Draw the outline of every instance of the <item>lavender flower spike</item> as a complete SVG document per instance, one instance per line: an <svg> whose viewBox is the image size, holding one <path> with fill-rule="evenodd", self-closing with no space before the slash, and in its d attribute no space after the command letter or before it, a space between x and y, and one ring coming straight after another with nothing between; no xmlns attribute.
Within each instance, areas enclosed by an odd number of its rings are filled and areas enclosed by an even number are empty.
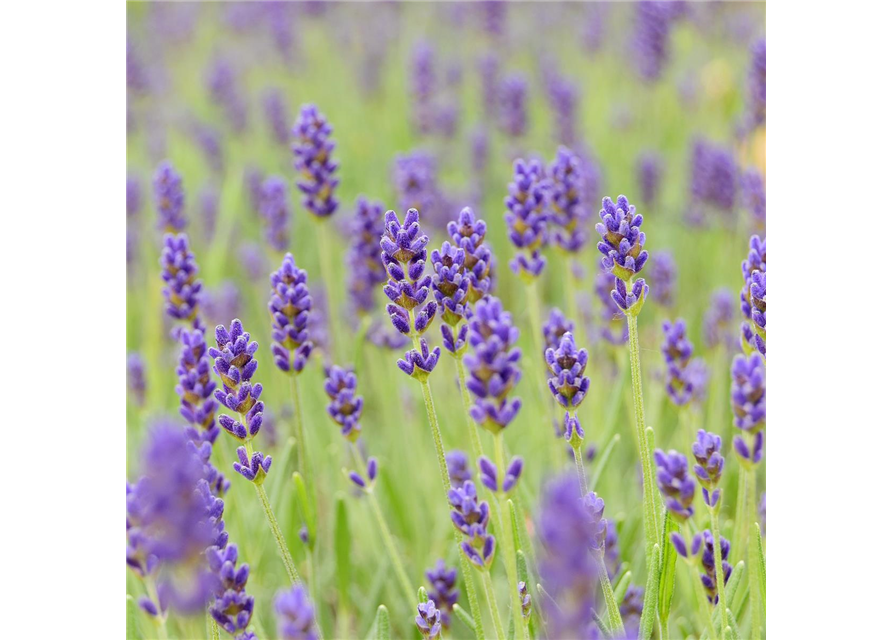
<svg viewBox="0 0 893 640"><path fill-rule="evenodd" d="M309 596L302 585L297 584L278 593L274 601L274 605L277 621L277 630L279 637L283 640L317 640L319 636L316 629L314 606Z"/></svg>
<svg viewBox="0 0 893 640"><path fill-rule="evenodd" d="M331 401L327 408L330 417L340 426L342 435L351 442L355 442L359 436L361 431L359 420L362 413L364 403L363 396L356 396L357 379L353 371L336 366L332 366L326 370L327 378L325 382L324 389Z"/></svg>
<svg viewBox="0 0 893 640"><path fill-rule="evenodd" d="M213 598L208 610L215 622L226 632L239 639L252 637L254 635L246 631L254 611L254 598L244 593L249 574L249 567L246 562L238 566L238 550L236 544L230 544L222 549L211 548L207 552L208 563L217 581Z"/></svg>
<svg viewBox="0 0 893 640"><path fill-rule="evenodd" d="M339 164L330 157L336 144L331 140L332 127L323 114L318 111L315 105L310 104L303 106L293 131L297 141L293 148L295 159L294 165L300 176L296 186L305 194L304 205L314 215L321 218L329 217L335 213L339 203L333 194L340 181L335 176Z"/></svg>
<svg viewBox="0 0 893 640"><path fill-rule="evenodd" d="M489 293L491 284L490 278L491 258L491 250L485 242L487 227L485 222L476 218L470 207L465 207L460 212L457 220L448 222L447 231L452 240L454 246L462 250L464 254L464 272L469 277L468 302L475 303Z"/></svg>
<svg viewBox="0 0 893 640"><path fill-rule="evenodd" d="M742 437L736 436L733 444L737 453L746 462L755 464L761 461L766 417L766 395L765 364L760 354L753 354L749 357L741 355L736 356L731 366L732 383L731 396L735 427L752 435L752 447L748 445Z"/></svg>
<svg viewBox="0 0 893 640"><path fill-rule="evenodd" d="M257 368L258 362L253 358L258 346L258 342L250 342L250 334L244 332L240 320L234 319L228 332L223 325L218 325L215 332L217 347L209 349L209 353L214 360L215 370L220 377L224 388L215 390L215 397L222 406L240 414L242 418L242 424L225 415L219 416L219 424L225 431L241 442L252 439L258 432L262 423L263 403L259 401L263 386L258 383L252 385L250 381Z"/></svg>
<svg viewBox="0 0 893 640"><path fill-rule="evenodd" d="M399 369L408 375L422 382L424 382L436 366L441 352L439 347L435 347L433 351L429 351L428 345L425 339L420 339L420 351L413 349L405 353L404 359L396 361Z"/></svg>
<svg viewBox="0 0 893 640"><path fill-rule="evenodd" d="M468 467L468 458L464 451L458 450L453 450L446 453L445 457L451 486L455 488L462 485L467 480L471 480L471 472Z"/></svg>
<svg viewBox="0 0 893 640"><path fill-rule="evenodd" d="M432 586L431 599L440 611L440 621L443 629L448 630L450 626L452 607L458 602L459 594L456 588L457 571L453 569L447 569L443 559L439 559L434 568L426 570L425 575Z"/></svg>
<svg viewBox="0 0 893 640"><path fill-rule="evenodd" d="M667 509L671 516L679 522L684 522L694 514L692 505L695 489L695 482L688 473L687 459L684 455L672 450L666 453L659 449L654 452L654 458L657 465L657 480L659 489L664 496Z"/></svg>
<svg viewBox="0 0 893 640"><path fill-rule="evenodd" d="M451 517L454 525L466 538L460 546L474 567L480 570L489 569L492 562L495 549L495 538L486 532L490 514L488 502L484 501L478 501L475 485L470 481L466 481L461 487L449 489L448 499L452 508Z"/></svg>
<svg viewBox="0 0 893 640"><path fill-rule="evenodd" d="M514 167L514 179L508 186L509 194L504 202L507 210L504 215L511 241L519 251L510 264L512 270L528 281L532 281L542 273L547 260L541 255L540 250L547 239L547 230L549 198L549 182L539 161L533 160L526 163L522 160L516 160Z"/></svg>
<svg viewBox="0 0 893 640"><path fill-rule="evenodd" d="M562 338L558 349L548 348L545 353L546 363L552 375L548 380L548 386L553 395L562 407L569 409L575 408L579 406L587 393L590 385L590 379L584 375L588 359L588 353L586 349L577 349L572 333L566 333Z"/></svg>
<svg viewBox="0 0 893 640"><path fill-rule="evenodd" d="M601 222L596 225L596 230L602 237L602 241L598 243L598 249L603 254L602 265L605 272L615 275L615 288L610 294L618 307L628 315L638 315L650 289L642 277L633 282L633 277L641 271L648 258L648 252L644 248L646 236L639 228L643 221L642 215L636 213L636 207L630 204L625 196L619 195L616 204L609 198L603 198L603 207L600 212Z"/></svg>
<svg viewBox="0 0 893 640"><path fill-rule="evenodd" d="M157 168L153 182L155 201L159 219L158 225L160 229L172 233L184 230L188 222L183 215L184 199L184 192L181 178L169 161L164 161Z"/></svg>
<svg viewBox="0 0 893 640"><path fill-rule="evenodd" d="M284 251L289 247L291 232L291 220L292 214L288 199L288 192L286 180L278 176L271 176L264 181L260 192L259 211L266 224L265 235L270 246L277 251Z"/></svg>
<svg viewBox="0 0 893 640"><path fill-rule="evenodd" d="M554 307L549 311L549 316L542 328L545 348L549 348L558 349L562 339L566 333L573 333L575 325L573 321L565 317L563 313L560 309Z"/></svg>
<svg viewBox="0 0 893 640"><path fill-rule="evenodd" d="M718 505L720 496L719 482L721 478L724 466L724 459L721 453L722 440L720 436L700 429L697 434L697 440L693 443L692 452L696 461L694 468L695 475L698 481L702 486L703 497L707 506L713 508Z"/></svg>
<svg viewBox="0 0 893 640"><path fill-rule="evenodd" d="M351 242L346 259L348 279L348 287L352 309L355 313L368 314L375 308L373 292L387 281L387 274L380 258L380 223L385 210L381 203L368 200L360 195L356 202L356 212L350 224L349 235Z"/></svg>
<svg viewBox="0 0 893 640"><path fill-rule="evenodd" d="M580 161L572 151L563 146L558 149L556 158L549 168L551 180L551 223L555 226L554 241L563 250L570 253L578 253L588 240L588 234L583 227L584 208L581 199L583 192L583 176Z"/></svg>
<svg viewBox="0 0 893 640"><path fill-rule="evenodd" d="M716 560L714 538L710 530L705 530L703 534L704 540L704 548L701 560L705 573L700 576L706 592L706 596L709 602L715 606L718 602ZM730 542L721 536L720 541L720 547L722 562L723 585L727 583L731 575L732 569L731 565L726 561L729 555L730 549Z"/></svg>
<svg viewBox="0 0 893 640"><path fill-rule="evenodd" d="M441 612L437 607L435 602L429 599L426 603L422 603L418 604L418 614L415 619L416 625L424 640L438 640L441 636L442 629Z"/></svg>
<svg viewBox="0 0 893 640"><path fill-rule="evenodd" d="M163 292L165 299L165 310L167 315L176 320L191 324L195 328L201 329L202 325L198 317L199 306L202 289L202 281L197 279L198 269L193 253L190 251L188 237L184 234L174 235L166 233L160 262L162 269L161 277L165 285Z"/></svg>
<svg viewBox="0 0 893 640"><path fill-rule="evenodd" d="M665 336L665 340L661 348L667 365L666 382L666 390L671 400L678 406L688 405L693 399L699 399L704 396L707 379L706 366L701 359L692 359L693 347L686 337L686 322L679 318L674 324L665 320L662 326Z"/></svg>
<svg viewBox="0 0 893 640"><path fill-rule="evenodd" d="M195 429L199 439L213 443L220 431L215 423L215 413L216 403L213 397L216 389L216 384L211 378L211 365L207 353L207 348L203 330L184 331L180 333L182 349L176 372L179 380L176 390L181 399L180 413Z"/></svg>
<svg viewBox="0 0 893 640"><path fill-rule="evenodd" d="M651 283L652 294L658 304L664 307L669 308L674 305L676 294L676 290L677 270L675 261L671 253L666 251L662 251L654 254Z"/></svg>
<svg viewBox="0 0 893 640"><path fill-rule="evenodd" d="M307 276L305 271L296 267L292 254L288 253L283 260L281 268L270 275L272 292L268 306L272 319L272 350L275 364L280 370L297 374L302 372L313 348L313 343L309 340L308 322L313 303L307 287Z"/></svg>

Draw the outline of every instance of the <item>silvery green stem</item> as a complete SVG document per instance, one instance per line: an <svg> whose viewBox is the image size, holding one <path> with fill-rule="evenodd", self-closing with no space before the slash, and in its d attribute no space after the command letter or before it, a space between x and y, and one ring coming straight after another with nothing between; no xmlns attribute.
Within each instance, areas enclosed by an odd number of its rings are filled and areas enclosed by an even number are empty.
<svg viewBox="0 0 893 640"><path fill-rule="evenodd" d="M498 640L505 640L506 636L503 627L500 616L490 574L485 568L482 573L488 605L495 627Z"/></svg>
<svg viewBox="0 0 893 640"><path fill-rule="evenodd" d="M585 496L588 492L587 488L587 484L585 476L585 472L582 460L581 443L579 443L572 447L578 480L581 492L581 496Z"/></svg>
<svg viewBox="0 0 893 640"><path fill-rule="evenodd" d="M728 625L727 605L725 593L725 579L722 563L722 550L718 515L721 502L721 498L715 506L709 509L711 518L711 526L714 543L714 563L715 567L717 588L721 618L721 636L725 638L725 630Z"/></svg>
<svg viewBox="0 0 893 640"><path fill-rule="evenodd" d="M611 629L618 632L623 629L623 622L616 600L612 586L608 577L607 570L604 561L604 556L603 552L597 552L595 553L599 567L599 577L604 598L605 598L608 619Z"/></svg>
<svg viewBox="0 0 893 640"><path fill-rule="evenodd" d="M219 640L220 636L219 633L219 629L216 622L212 617L209 612L206 612L206 624L208 635L211 640Z"/></svg>
<svg viewBox="0 0 893 640"><path fill-rule="evenodd" d="M746 478L747 490L747 506L746 521L751 523L745 531L747 536L747 551L748 579L750 595L751 639L758 640L762 637L761 629L762 625L762 587L760 577L760 562L758 545L760 541L752 530L753 524L757 522L757 497L756 470L753 465L748 465Z"/></svg>
<svg viewBox="0 0 893 640"><path fill-rule="evenodd" d="M644 503L644 520L649 551L656 544L658 544L656 482L653 466L653 462L648 454L646 440L644 410L644 405L637 323L636 315L627 314L629 333L629 348L635 410L638 451L643 473Z"/></svg>

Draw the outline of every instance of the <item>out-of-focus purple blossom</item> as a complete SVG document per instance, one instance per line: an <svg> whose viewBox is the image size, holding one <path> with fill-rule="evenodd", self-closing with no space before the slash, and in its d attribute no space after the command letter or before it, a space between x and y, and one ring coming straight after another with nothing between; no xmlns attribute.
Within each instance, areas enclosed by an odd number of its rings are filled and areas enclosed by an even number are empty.
<svg viewBox="0 0 893 640"><path fill-rule="evenodd" d="M660 155L655 152L645 152L638 157L637 164L637 174L641 199L647 206L652 207L655 205L660 188L664 171L663 161Z"/></svg>
<svg viewBox="0 0 893 640"><path fill-rule="evenodd" d="M199 199L200 215L203 225L204 236L209 240L213 239L219 213L220 197L219 188L212 184L205 184L199 192Z"/></svg>
<svg viewBox="0 0 893 640"><path fill-rule="evenodd" d="M471 480L472 476L471 471L468 466L468 458L464 451L458 450L452 450L445 454L451 486L456 487L460 486L467 480Z"/></svg>
<svg viewBox="0 0 893 640"><path fill-rule="evenodd" d="M439 640L442 636L442 614L433 600L429 599L427 602L418 604L417 607L418 614L415 619L416 625L424 640Z"/></svg>
<svg viewBox="0 0 893 640"><path fill-rule="evenodd" d="M142 209L143 203L141 183L139 179L135 176L128 176L126 182L126 217L129 219L139 214Z"/></svg>
<svg viewBox="0 0 893 640"><path fill-rule="evenodd" d="M582 42L585 50L591 53L597 52L601 49L604 39L608 8L610 5L602 3L589 3L586 7L581 28L581 32Z"/></svg>
<svg viewBox="0 0 893 640"><path fill-rule="evenodd" d="M461 546L463 551L473 566L480 570L488 569L492 561L495 549L495 538L486 532L490 514L488 502L484 501L479 501L474 483L470 481L465 481L462 486L449 489L448 498L452 509L451 516L453 524L466 537Z"/></svg>
<svg viewBox="0 0 893 640"><path fill-rule="evenodd" d="M260 208L264 178L263 174L257 167L248 165L244 170L243 177L244 187L248 195L248 200L252 210L255 214L260 215Z"/></svg>
<svg viewBox="0 0 893 640"><path fill-rule="evenodd" d="M596 604L595 585L598 581L598 561L591 552L592 534L592 516L581 498L578 482L573 475L566 474L546 484L537 521L544 552L539 555L539 570L543 586L550 597L542 599L543 612L549 624L549 636L556 638L593 638L595 625L591 613Z"/></svg>
<svg viewBox="0 0 893 640"><path fill-rule="evenodd" d="M284 1L265 2L263 6L266 10L271 37L283 60L287 62L292 60L295 48L295 37L294 20L296 4Z"/></svg>
<svg viewBox="0 0 893 640"><path fill-rule="evenodd" d="M754 436L751 448L740 435L735 437L734 444L737 453L743 458L755 464L762 459L763 434L766 424L766 386L764 361L760 354L754 353L749 356L737 355L731 364L731 400L735 427Z"/></svg>
<svg viewBox="0 0 893 640"><path fill-rule="evenodd" d="M126 44L126 81L127 89L135 94L142 94L147 92L150 88L149 75L145 66L144 61L137 51L135 46L129 37Z"/></svg>
<svg viewBox="0 0 893 640"><path fill-rule="evenodd" d="M596 275L594 290L601 303L601 321L598 328L598 335L612 345L621 346L626 344L629 336L628 329L628 324L624 315L618 308L612 297L616 277L609 273L601 272Z"/></svg>
<svg viewBox="0 0 893 640"><path fill-rule="evenodd" d="M671 2L643 0L635 4L635 19L632 36L630 40L633 58L639 75L648 82L656 82L662 75L669 56L669 43L673 19L677 16L682 2Z"/></svg>
<svg viewBox="0 0 893 640"><path fill-rule="evenodd" d="M146 387L145 366L142 356L136 352L130 352L127 357L127 377L128 387L132 394L138 406L142 407L145 402Z"/></svg>
<svg viewBox="0 0 893 640"><path fill-rule="evenodd" d="M565 332L557 349L550 347L545 350L545 360L551 376L548 380L548 386L553 395L560 405L566 409L571 409L579 406L588 391L590 384L590 379L584 375L588 359L588 353L586 349L577 349L573 335Z"/></svg>
<svg viewBox="0 0 893 640"><path fill-rule="evenodd" d="M283 640L318 640L319 636L316 629L314 606L308 594L302 585L296 584L285 590L279 592L274 601L274 608L277 620L277 634Z"/></svg>
<svg viewBox="0 0 893 640"><path fill-rule="evenodd" d="M201 439L213 443L220 431L215 424L215 412L216 404L214 398L216 384L211 378L211 364L207 354L207 348L203 330L196 329L192 331L184 330L180 332L180 340L182 348L176 372L179 380L175 390L180 398L180 413L185 420L196 429Z"/></svg>
<svg viewBox="0 0 893 640"><path fill-rule="evenodd" d="M433 128L436 132L443 137L448 139L454 137L458 128L459 120L460 106L456 100L443 100L433 106L434 124Z"/></svg>
<svg viewBox="0 0 893 640"><path fill-rule="evenodd" d="M710 306L703 317L703 335L706 347L710 349L722 344L729 350L733 350L737 344L736 329L733 325L735 314L735 302L734 295L728 288L719 288L712 293Z"/></svg>
<svg viewBox="0 0 893 640"><path fill-rule="evenodd" d="M606 519L605 546L604 555L604 559L608 575L611 580L615 578L620 568L620 559L619 540L616 525L613 519Z"/></svg>
<svg viewBox="0 0 893 640"><path fill-rule="evenodd" d="M652 296L656 301L660 305L668 308L674 305L676 295L677 273L677 269L675 261L671 253L667 251L663 251L654 253L651 282L651 290Z"/></svg>
<svg viewBox="0 0 893 640"><path fill-rule="evenodd" d="M266 254L261 246L256 243L250 242L246 242L241 245L238 252L240 264L251 281L255 282L266 276L270 271L270 265Z"/></svg>
<svg viewBox="0 0 893 640"><path fill-rule="evenodd" d="M657 478L658 486L665 499L665 504L670 515L679 522L684 522L694 514L692 504L695 492L696 484L688 472L688 463L685 455L673 450L666 453L657 448L654 454L654 459L657 465Z"/></svg>
<svg viewBox="0 0 893 640"><path fill-rule="evenodd" d="M718 602L717 577L714 539L710 530L705 530L703 534L704 540L704 547L701 560L705 573L701 575L701 580L705 590L708 601L715 606ZM721 536L720 543L722 562L723 583L727 583L731 575L732 569L731 565L726 561L730 551L730 542Z"/></svg>
<svg viewBox="0 0 893 640"><path fill-rule="evenodd" d="M483 21L482 25L486 33L493 37L500 37L505 34L507 18L508 3L503 0L484 0L478 4L483 14Z"/></svg>
<svg viewBox="0 0 893 640"><path fill-rule="evenodd" d="M287 117L287 108L285 104L285 100L281 90L274 88L270 88L263 95L262 100L262 104L268 127L272 135L277 142L283 145L289 143L290 131Z"/></svg>
<svg viewBox="0 0 893 640"><path fill-rule="evenodd" d="M718 486L721 478L724 466L724 459L721 452L722 440L720 436L700 429L697 434L697 438L692 447L692 452L696 462L693 468L698 481L702 486L703 495L707 506L714 507L718 502L720 495Z"/></svg>
<svg viewBox="0 0 893 640"><path fill-rule="evenodd" d="M518 482L523 469L523 459L518 456L513 457L506 469L502 482L500 483L499 473L498 469L494 463L484 456L481 456L478 461L480 472L481 483L487 488L495 493L502 492L507 493L511 492Z"/></svg>
<svg viewBox="0 0 893 640"><path fill-rule="evenodd" d="M740 180L741 196L742 204L752 215L756 223L760 225L765 224L766 216L766 192L762 174L756 168L750 168L742 173Z"/></svg>
<svg viewBox="0 0 893 640"><path fill-rule="evenodd" d="M441 612L441 622L442 628L447 631L450 627L452 607L458 602L459 594L456 586L457 570L447 568L443 559L439 559L433 568L426 570L425 574L433 589L429 593L430 598Z"/></svg>
<svg viewBox="0 0 893 640"><path fill-rule="evenodd" d="M547 351L550 347L557 350L563 337L566 333L573 333L575 325L573 321L565 317L562 311L554 306L550 311L547 319L542 328L544 341L544 346Z"/></svg>
<svg viewBox="0 0 893 640"><path fill-rule="evenodd" d="M527 133L528 125L528 86L527 81L523 75L515 73L508 76L499 84L499 124L502 131L507 135L513 138L519 138Z"/></svg>
<svg viewBox="0 0 893 640"><path fill-rule="evenodd" d="M630 584L628 587L623 599L619 604L619 609L624 626L626 637L636 637L636 635L644 606L644 588Z"/></svg>
<svg viewBox="0 0 893 640"><path fill-rule="evenodd" d="M738 182L738 172L733 151L720 145L714 144L703 139L696 139L692 147L691 156L691 172L690 193L692 201L691 205L695 210L691 215L700 216L699 209L705 206L709 207L727 216L731 216L734 212L736 202Z"/></svg>
<svg viewBox="0 0 893 640"><path fill-rule="evenodd" d="M250 341L250 334L244 331L240 320L234 319L231 323L229 332L222 324L217 326L215 332L217 348L211 347L208 352L214 360L214 368L221 379L223 388L214 390L215 397L222 406L241 415L241 423L222 413L218 419L220 426L229 434L241 442L252 439L259 432L263 417L263 402L259 401L263 386L258 383L252 385L250 381L257 369L258 363L254 356L259 343Z"/></svg>
<svg viewBox="0 0 893 640"><path fill-rule="evenodd" d="M421 232L419 212L415 209L409 209L402 224L393 209L385 214L385 229L380 241L382 250L381 259L388 273L389 279L382 290L392 303L386 306L395 329L407 335L424 333L435 318L437 304L433 300L426 303L433 277L424 275L429 237ZM439 356L439 349L434 350Z"/></svg>
<svg viewBox="0 0 893 640"><path fill-rule="evenodd" d="M753 126L758 126L764 123L766 119L766 99L767 95L766 84L766 39L764 37L757 40L751 48L751 66L748 79L748 101L751 119Z"/></svg>
<svg viewBox="0 0 893 640"><path fill-rule="evenodd" d="M434 127L433 104L436 83L435 70L434 50L430 43L421 39L414 47L410 64L410 80L412 92L413 119L417 132L422 135L431 133Z"/></svg>
<svg viewBox="0 0 893 640"><path fill-rule="evenodd" d="M579 160L571 150L565 147L560 147L555 160L549 167L550 183L550 223L554 225L553 240L563 251L577 253L583 248L589 237L588 231L585 229L583 204L581 199L583 192L583 177Z"/></svg>
<svg viewBox="0 0 893 640"><path fill-rule="evenodd" d="M220 132L213 127L202 122L196 121L190 125L190 132L193 139L205 158L212 170L217 173L222 173L224 164L224 157Z"/></svg>
<svg viewBox="0 0 893 640"><path fill-rule="evenodd" d="M231 126L236 133L242 133L247 127L247 105L244 98L245 93L239 84L235 69L227 59L218 56L211 64L207 72L206 79L207 89L214 103L222 108Z"/></svg>
<svg viewBox="0 0 893 640"><path fill-rule="evenodd" d="M271 176L264 181L260 194L259 211L266 224L265 231L266 238L271 247L277 251L285 251L288 247L290 242L292 213L288 197L288 185L284 178L277 176Z"/></svg>
<svg viewBox="0 0 893 640"><path fill-rule="evenodd" d="M599 202L602 184L602 171L598 160L582 144L578 144L574 150L579 160L582 177L581 199L584 219L588 221L593 217Z"/></svg>
<svg viewBox="0 0 893 640"><path fill-rule="evenodd" d="M297 185L300 191L305 195L304 204L310 213L320 218L329 217L335 213L339 203L335 195L335 190L340 181L335 175L339 165L331 156L336 144L331 139L332 127L314 104L303 105L293 131L297 140L293 147L295 160L294 165L299 174Z"/></svg>
<svg viewBox="0 0 893 640"><path fill-rule="evenodd" d="M369 341L376 346L383 349L394 350L401 350L406 348L410 342L409 336L402 334L393 326L391 322L374 322L371 326L367 334Z"/></svg>
<svg viewBox="0 0 893 640"><path fill-rule="evenodd" d="M275 364L280 370L297 374L302 372L314 346L313 342L309 339L308 322L313 303L313 299L308 291L306 272L296 266L292 254L288 253L284 258L281 267L270 275L272 292L268 308L272 318L272 350Z"/></svg>
<svg viewBox="0 0 893 640"><path fill-rule="evenodd" d="M547 240L547 225L549 216L550 184L541 164L535 159L526 163L522 160L515 160L513 181L508 184L509 193L504 202L507 209L504 216L511 241L518 250L510 265L513 271L526 279L534 279L542 273L547 259L540 253L540 249Z"/></svg>
<svg viewBox="0 0 893 640"><path fill-rule="evenodd" d="M474 403L470 410L470 415L478 424L495 433L507 427L521 408L521 399L508 397L522 376L519 367L521 352L515 345L519 335L518 329L513 325L511 313L503 309L501 301L493 295L477 302L471 320L469 342L473 350L463 358L469 373L467 386L473 397Z"/></svg>
<svg viewBox="0 0 893 640"><path fill-rule="evenodd" d="M381 223L384 213L384 207L380 202L367 200L364 196L358 196L356 203L355 214L349 224L350 245L346 257L348 288L351 306L355 313L370 314L375 307L373 292L387 280L387 274L380 258L380 235Z"/></svg>
<svg viewBox="0 0 893 640"><path fill-rule="evenodd" d="M486 118L492 121L497 119L500 99L499 95L500 87L499 76L500 78L500 64L499 59L494 52L489 52L478 60L478 68L480 75L482 101L483 103L483 112Z"/></svg>
<svg viewBox="0 0 893 640"><path fill-rule="evenodd" d="M169 161L163 161L158 167L154 177L153 184L156 208L159 217L158 228L168 232L179 232L186 228L187 221L183 214L184 200L184 190L180 176Z"/></svg>
<svg viewBox="0 0 893 640"><path fill-rule="evenodd" d="M188 237L184 234L174 235L166 233L160 262L162 267L161 277L164 283L165 311L171 318L191 325L195 328L201 328L201 322L198 316L199 305L202 289L202 282L197 279L198 269L193 253L189 250Z"/></svg>
<svg viewBox="0 0 893 640"><path fill-rule="evenodd" d="M577 84L568 78L556 74L547 79L547 94L553 113L555 138L561 145L573 145L577 141L578 131L578 107L580 91Z"/></svg>
<svg viewBox="0 0 893 640"><path fill-rule="evenodd" d="M472 130L471 139L471 167L477 180L482 182L488 166L490 154L490 140L487 126L479 125Z"/></svg>
<svg viewBox="0 0 893 640"><path fill-rule="evenodd" d="M330 399L327 409L330 417L341 427L341 434L351 442L355 442L360 435L361 429L359 421L364 405L363 397L356 394L357 388L357 379L353 371L333 365L326 370L327 377L323 388Z"/></svg>
<svg viewBox="0 0 893 640"><path fill-rule="evenodd" d="M245 589L249 574L249 565L245 563L238 565L238 547L234 544L228 544L224 549L208 549L207 556L209 566L216 579L216 584L208 611L216 623L225 631L240 640L252 636L246 631L251 619L254 608L254 598L246 593Z"/></svg>
<svg viewBox="0 0 893 640"><path fill-rule="evenodd" d="M215 290L204 289L201 303L202 316L208 319L210 323L215 325L222 320L239 316L243 307L240 289L232 280L224 280Z"/></svg>
<svg viewBox="0 0 893 640"><path fill-rule="evenodd" d="M694 399L702 397L706 383L706 369L703 363L697 363L692 359L693 347L686 335L686 322L682 319L677 319L675 323L664 321L662 326L665 338L661 348L667 366L666 381L666 390L671 400L678 406L683 406L688 404Z"/></svg>
<svg viewBox="0 0 893 640"><path fill-rule="evenodd" d="M432 154L422 150L416 150L404 155L395 156L392 175L392 180L399 199L399 205L401 209L416 209L434 221L438 220L441 213L443 198L438 185L437 160Z"/></svg>

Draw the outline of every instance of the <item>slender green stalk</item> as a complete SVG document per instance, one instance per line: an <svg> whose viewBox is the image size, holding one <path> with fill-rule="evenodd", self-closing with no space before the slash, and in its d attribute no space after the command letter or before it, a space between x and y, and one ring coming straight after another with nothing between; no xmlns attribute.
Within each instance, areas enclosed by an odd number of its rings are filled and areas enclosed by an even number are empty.
<svg viewBox="0 0 893 640"><path fill-rule="evenodd" d="M686 559L686 563L689 567L692 580L693 594L698 603L698 610L703 622L707 628L709 636L711 640L718 640L714 626L709 612L706 608L706 597L703 591L701 579L696 566L690 559Z"/></svg>
<svg viewBox="0 0 893 640"><path fill-rule="evenodd" d="M584 466L583 467L581 445L578 444L572 447L578 479L582 496L585 496L588 492Z"/></svg>
<svg viewBox="0 0 893 640"><path fill-rule="evenodd" d="M298 444L298 470L301 475L309 481L309 477L306 469L308 456L307 447L303 423L302 408L301 408L298 385L298 373L293 373L289 375L290 390L294 407L296 428Z"/></svg>
<svg viewBox="0 0 893 640"><path fill-rule="evenodd" d="M604 555L601 551L595 554L599 565L599 576L602 589L605 600L609 623L612 629L619 632L623 629L623 622L616 600L612 586L610 582L604 560Z"/></svg>
<svg viewBox="0 0 893 640"><path fill-rule="evenodd" d="M753 524L757 522L757 495L756 472L754 466L749 466L746 473L747 497L748 506L745 519L751 524L746 528L747 540L748 579L750 595L751 639L758 640L762 637L762 586L760 577L759 540L752 530Z"/></svg>
<svg viewBox="0 0 893 640"><path fill-rule="evenodd" d="M485 592L492 619L493 619L498 640L505 640L506 636L499 613L496 599L490 574L486 570L482 572L485 588Z"/></svg>
<svg viewBox="0 0 893 640"><path fill-rule="evenodd" d="M670 640L669 627L669 618L659 617L659 631L661 640Z"/></svg>
<svg viewBox="0 0 893 640"><path fill-rule="evenodd" d="M635 410L638 451L643 473L644 501L644 520L649 551L658 542L657 523L658 514L656 492L656 482L653 467L653 462L648 454L646 440L643 396L637 323L637 317L628 313L630 363L631 369Z"/></svg>
<svg viewBox="0 0 893 640"><path fill-rule="evenodd" d="M725 629L729 625L727 611L727 605L725 593L725 583L722 562L721 542L718 511L721 503L719 501L714 507L709 509L711 518L711 526L714 543L714 558L717 588L721 618L721 636L725 638Z"/></svg>
<svg viewBox="0 0 893 640"><path fill-rule="evenodd" d="M416 593L411 584L396 547L393 536L387 524L374 491L371 487L366 493L369 497L370 503L381 532L382 538L401 586L405 591L411 607L416 603ZM365 477L366 466L355 442L352 442L350 448L360 473Z"/></svg>

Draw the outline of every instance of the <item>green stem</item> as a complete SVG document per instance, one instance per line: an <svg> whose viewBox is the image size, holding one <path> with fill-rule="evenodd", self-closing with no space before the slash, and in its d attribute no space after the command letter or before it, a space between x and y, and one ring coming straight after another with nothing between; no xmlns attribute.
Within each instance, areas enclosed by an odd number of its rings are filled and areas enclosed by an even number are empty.
<svg viewBox="0 0 893 640"><path fill-rule="evenodd" d="M609 623L611 628L618 632L623 631L623 621L616 600L612 586L610 582L604 560L604 554L597 551L596 556L599 566L599 576L602 589L605 600Z"/></svg>
<svg viewBox="0 0 893 640"><path fill-rule="evenodd" d="M412 609L417 601L417 594L413 589L396 547L393 536L387 524L372 486L366 492L368 496L384 542L394 569ZM369 482L366 472L366 467L356 443L352 442L350 448L360 473Z"/></svg>
<svg viewBox="0 0 893 640"><path fill-rule="evenodd" d="M694 596L698 602L698 610L703 622L706 626L711 640L717 640L716 632L709 612L705 607L706 597L703 588L702 582L696 566L690 559L686 559L685 564L689 565L694 592Z"/></svg>
<svg viewBox="0 0 893 640"><path fill-rule="evenodd" d="M721 631L720 636L725 638L725 630L728 625L727 605L725 593L725 579L722 563L721 541L719 523L719 508L721 503L717 502L715 506L709 509L711 518L711 525L714 542L714 558L717 590L718 594L721 620Z"/></svg>
<svg viewBox="0 0 893 640"><path fill-rule="evenodd" d="M298 373L293 373L289 375L290 381L290 390L294 407L296 428L298 443L298 470L301 475L309 480L306 467L307 456L307 447L303 423L302 410L300 402L298 384Z"/></svg>
<svg viewBox="0 0 893 640"><path fill-rule="evenodd" d="M585 472L582 459L581 445L577 444L576 446L572 447L574 455L574 459L581 493L581 496L585 496L588 492L588 486L586 481Z"/></svg>
<svg viewBox="0 0 893 640"><path fill-rule="evenodd" d="M506 637L499 613L494 590L493 587L491 577L487 570L482 571L485 588L485 592L488 604L495 627L498 640L505 640Z"/></svg>
<svg viewBox="0 0 893 640"><path fill-rule="evenodd" d="M664 618L663 616L660 616L659 624L660 640L670 640L669 629L669 617Z"/></svg>
<svg viewBox="0 0 893 640"><path fill-rule="evenodd" d="M638 451L643 474L644 500L644 520L649 551L658 542L657 523L657 505L655 479L652 460L648 454L645 431L644 405L637 323L637 317L628 313L630 363L632 379L636 421L636 428Z"/></svg>
<svg viewBox="0 0 893 640"><path fill-rule="evenodd" d="M748 578L750 597L751 636L752 640L759 640L762 636L762 589L759 564L759 551L757 546L760 542L754 534L753 526L757 521L757 496L756 469L750 464L746 472L747 496L747 509L745 518L749 525L746 529Z"/></svg>

